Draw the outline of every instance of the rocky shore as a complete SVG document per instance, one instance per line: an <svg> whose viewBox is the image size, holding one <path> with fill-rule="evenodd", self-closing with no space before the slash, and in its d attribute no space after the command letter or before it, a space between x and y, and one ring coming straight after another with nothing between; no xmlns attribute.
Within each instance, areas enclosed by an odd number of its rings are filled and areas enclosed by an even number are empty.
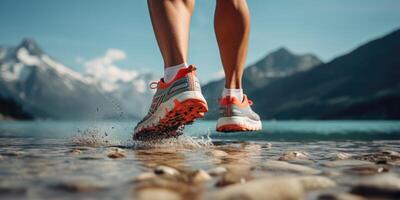
<svg viewBox="0 0 400 200"><path fill-rule="evenodd" d="M23 143L15 143L15 139L9 139L14 141L14 145L7 145L5 141L1 141L0 155L0 198L13 199L68 199L128 199L151 200L205 199L228 200L240 199L253 200L263 199L284 200L297 200L306 199L331 200L396 199L400 199L400 155L399 151L400 143L396 141L358 142L345 141L341 142L306 142L302 143L290 142L216 142L205 145L179 145L168 143L158 146L85 146L73 144L64 144L60 141L42 141L35 145L27 145Z"/></svg>

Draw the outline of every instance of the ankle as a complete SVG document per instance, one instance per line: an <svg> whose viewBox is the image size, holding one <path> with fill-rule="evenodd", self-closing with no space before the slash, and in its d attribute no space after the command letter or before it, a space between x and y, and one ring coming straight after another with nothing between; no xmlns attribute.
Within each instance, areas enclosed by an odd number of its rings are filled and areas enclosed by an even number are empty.
<svg viewBox="0 0 400 200"><path fill-rule="evenodd" d="M226 79L225 84L225 88L228 89L242 89L242 82L240 78L235 78L235 77L231 79L227 78L229 79Z"/></svg>
<svg viewBox="0 0 400 200"><path fill-rule="evenodd" d="M229 96L237 98L240 102L243 101L243 89L239 88L239 89L226 88L226 86L223 90L222 94L222 98Z"/></svg>
<svg viewBox="0 0 400 200"><path fill-rule="evenodd" d="M174 79L174 78L179 70L185 68L189 67L188 66L187 63L182 63L180 64L172 66L169 66L164 69L164 76L163 78L165 83L167 83Z"/></svg>

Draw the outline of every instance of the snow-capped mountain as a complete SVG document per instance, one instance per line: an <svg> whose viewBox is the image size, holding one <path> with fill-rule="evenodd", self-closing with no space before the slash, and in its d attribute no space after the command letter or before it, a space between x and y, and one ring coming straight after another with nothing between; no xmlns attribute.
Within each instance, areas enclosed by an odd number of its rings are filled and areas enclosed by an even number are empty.
<svg viewBox="0 0 400 200"><path fill-rule="evenodd" d="M147 107L153 92L145 88L150 81L156 78L151 74L140 74L134 71L123 70L116 67L99 70L95 70L96 63L93 63L91 70L81 73L74 71L58 62L48 55L31 39L24 39L21 44L16 47L12 47L0 48L0 97L7 99L12 99L16 102L21 105L23 110L37 118L46 119L86 119L109 118L122 116L125 117L139 117L143 115Z"/></svg>

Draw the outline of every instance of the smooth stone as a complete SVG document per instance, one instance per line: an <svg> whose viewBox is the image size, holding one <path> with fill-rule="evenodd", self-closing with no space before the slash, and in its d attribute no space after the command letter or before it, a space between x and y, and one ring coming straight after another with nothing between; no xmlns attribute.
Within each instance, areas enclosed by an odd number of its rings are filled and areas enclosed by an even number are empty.
<svg viewBox="0 0 400 200"><path fill-rule="evenodd" d="M216 149L212 150L211 150L207 152L207 155L215 157L224 157L230 155L224 151Z"/></svg>
<svg viewBox="0 0 400 200"><path fill-rule="evenodd" d="M225 174L227 171L228 170L224 167L219 166L221 167L217 167L209 170L208 173L212 176L219 176Z"/></svg>
<svg viewBox="0 0 400 200"><path fill-rule="evenodd" d="M295 160L286 161L292 164L296 164L304 166L305 166L311 165L315 162L311 160L306 159L308 160L302 159L293 159Z"/></svg>
<svg viewBox="0 0 400 200"><path fill-rule="evenodd" d="M125 153L125 150L122 149L117 147L115 147L111 148L111 151L114 152Z"/></svg>
<svg viewBox="0 0 400 200"><path fill-rule="evenodd" d="M153 173L151 172L146 172L144 173L143 173L134 178L134 182L138 182L154 178L158 177Z"/></svg>
<svg viewBox="0 0 400 200"><path fill-rule="evenodd" d="M392 156L399 157L400 159L400 153L392 150L383 150L379 152L382 154Z"/></svg>
<svg viewBox="0 0 400 200"><path fill-rule="evenodd" d="M135 183L135 191L139 191L143 189L154 188L166 189L182 194L186 193L191 192L191 188L187 183L186 181L178 180L168 176L167 177L161 176L162 177L158 176L157 177L143 180Z"/></svg>
<svg viewBox="0 0 400 200"><path fill-rule="evenodd" d="M338 171L325 171L320 174L318 175L329 177L336 177L342 175L342 173Z"/></svg>
<svg viewBox="0 0 400 200"><path fill-rule="evenodd" d="M263 169L268 171L277 172L286 172L293 173L308 174L312 175L313 174L317 174L321 173L321 171L310 167L294 164L289 163L284 161L278 161L270 160L266 162L262 165L262 167Z"/></svg>
<svg viewBox="0 0 400 200"><path fill-rule="evenodd" d="M143 189L138 191L136 194L136 199L141 200L158 200L162 199L163 200L180 200L182 199L180 195L177 193L167 189L157 188L146 188L148 189Z"/></svg>
<svg viewBox="0 0 400 200"><path fill-rule="evenodd" d="M270 143L266 143L264 144L260 147L267 149L271 149L272 148L272 144Z"/></svg>
<svg viewBox="0 0 400 200"><path fill-rule="evenodd" d="M235 200L239 199L252 200L263 200L267 199L280 200L299 200L303 199L304 195L304 191L299 181L292 178L274 178L272 179L258 179L247 182L242 184L238 184L227 186L211 194L209 199L220 200Z"/></svg>
<svg viewBox="0 0 400 200"><path fill-rule="evenodd" d="M287 152L282 155L278 160L281 161L287 161L299 159L309 159L309 154L305 152L301 151L289 151L291 152Z"/></svg>
<svg viewBox="0 0 400 200"><path fill-rule="evenodd" d="M374 163L368 161L358 160L338 160L334 161L329 161L322 164L323 166L328 167L345 167L360 166L369 165L373 165Z"/></svg>
<svg viewBox="0 0 400 200"><path fill-rule="evenodd" d="M250 173L251 169L251 167L247 165L232 165L225 168L227 168L227 172L223 174L223 175L216 185L219 187L237 183L243 183L251 179L252 178Z"/></svg>
<svg viewBox="0 0 400 200"><path fill-rule="evenodd" d="M125 152L123 149L117 148L112 148L111 152L106 155L110 158L115 159L123 158L126 157Z"/></svg>
<svg viewBox="0 0 400 200"><path fill-rule="evenodd" d="M198 170L194 172L191 176L191 182L196 183L202 183L207 181L211 179L211 177L206 171L202 170Z"/></svg>
<svg viewBox="0 0 400 200"><path fill-rule="evenodd" d="M115 159L124 158L126 155L124 153L116 152L110 152L107 156L110 158Z"/></svg>
<svg viewBox="0 0 400 200"><path fill-rule="evenodd" d="M400 160L400 153L390 150L383 150L378 152L366 154L359 156L359 159L364 160L366 160L377 163L378 164L387 164L388 162L392 162Z"/></svg>
<svg viewBox="0 0 400 200"><path fill-rule="evenodd" d="M336 154L334 158L334 160L347 160L352 158L354 156L351 154L343 152L340 152Z"/></svg>
<svg viewBox="0 0 400 200"><path fill-rule="evenodd" d="M360 175L373 175L389 171L389 167L380 165L366 165L364 166L358 166L350 168L346 170L345 171L345 172Z"/></svg>
<svg viewBox="0 0 400 200"><path fill-rule="evenodd" d="M323 194L319 195L318 200L364 200L366 199L360 196L347 193L340 193L338 194Z"/></svg>
<svg viewBox="0 0 400 200"><path fill-rule="evenodd" d="M58 184L52 187L59 190L60 190L77 193L86 192L94 192L99 191L104 189L104 188L84 181L75 181L73 182L67 182Z"/></svg>
<svg viewBox="0 0 400 200"><path fill-rule="evenodd" d="M305 191L315 190L327 188L336 186L336 183L331 179L326 177L320 176L301 176L295 178L299 181L303 187Z"/></svg>
<svg viewBox="0 0 400 200"><path fill-rule="evenodd" d="M21 151L9 151L1 154L4 156L7 156L12 157L17 156L21 156L25 154L25 152Z"/></svg>
<svg viewBox="0 0 400 200"><path fill-rule="evenodd" d="M400 166L400 160L396 160L398 161L389 162L388 164L396 166Z"/></svg>
<svg viewBox="0 0 400 200"><path fill-rule="evenodd" d="M158 175L168 175L173 176L180 175L180 172L177 170L173 168L166 166L158 166L154 169L154 173Z"/></svg>
<svg viewBox="0 0 400 200"><path fill-rule="evenodd" d="M82 151L78 149L73 149L68 152L71 154L77 155L81 154Z"/></svg>
<svg viewBox="0 0 400 200"><path fill-rule="evenodd" d="M400 197L400 178L395 174L388 174L390 173L383 175L377 175L372 177L368 177L368 179L364 179L357 184L351 189L351 193L367 197L374 197L391 198L395 198L393 199Z"/></svg>
<svg viewBox="0 0 400 200"><path fill-rule="evenodd" d="M99 160L103 159L103 157L97 156L87 156L85 157L79 157L80 160Z"/></svg>
<svg viewBox="0 0 400 200"><path fill-rule="evenodd" d="M96 148L90 147L80 146L82 147L78 147L74 148L82 151L94 150Z"/></svg>

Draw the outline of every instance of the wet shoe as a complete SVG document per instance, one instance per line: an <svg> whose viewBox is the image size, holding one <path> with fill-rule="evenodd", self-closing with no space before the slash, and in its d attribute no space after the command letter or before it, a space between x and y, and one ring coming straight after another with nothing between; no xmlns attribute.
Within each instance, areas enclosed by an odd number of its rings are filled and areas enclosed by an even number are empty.
<svg viewBox="0 0 400 200"><path fill-rule="evenodd" d="M242 103L235 97L228 96L220 100L220 116L218 120L216 130L220 132L226 132L247 131L257 131L262 129L262 124L259 115L254 112L251 108L252 102L248 99L245 94Z"/></svg>
<svg viewBox="0 0 400 200"><path fill-rule="evenodd" d="M189 67L179 70L174 79L167 83L166 84L162 78L159 82L156 82L156 87L153 88L157 90L153 98L149 112L137 125L134 130L133 139L138 140L142 140L161 139L181 135L184 125L191 123L196 119L204 116L204 113L208 111L208 107L206 101L201 92L200 84L195 74L196 68L192 65Z"/></svg>

